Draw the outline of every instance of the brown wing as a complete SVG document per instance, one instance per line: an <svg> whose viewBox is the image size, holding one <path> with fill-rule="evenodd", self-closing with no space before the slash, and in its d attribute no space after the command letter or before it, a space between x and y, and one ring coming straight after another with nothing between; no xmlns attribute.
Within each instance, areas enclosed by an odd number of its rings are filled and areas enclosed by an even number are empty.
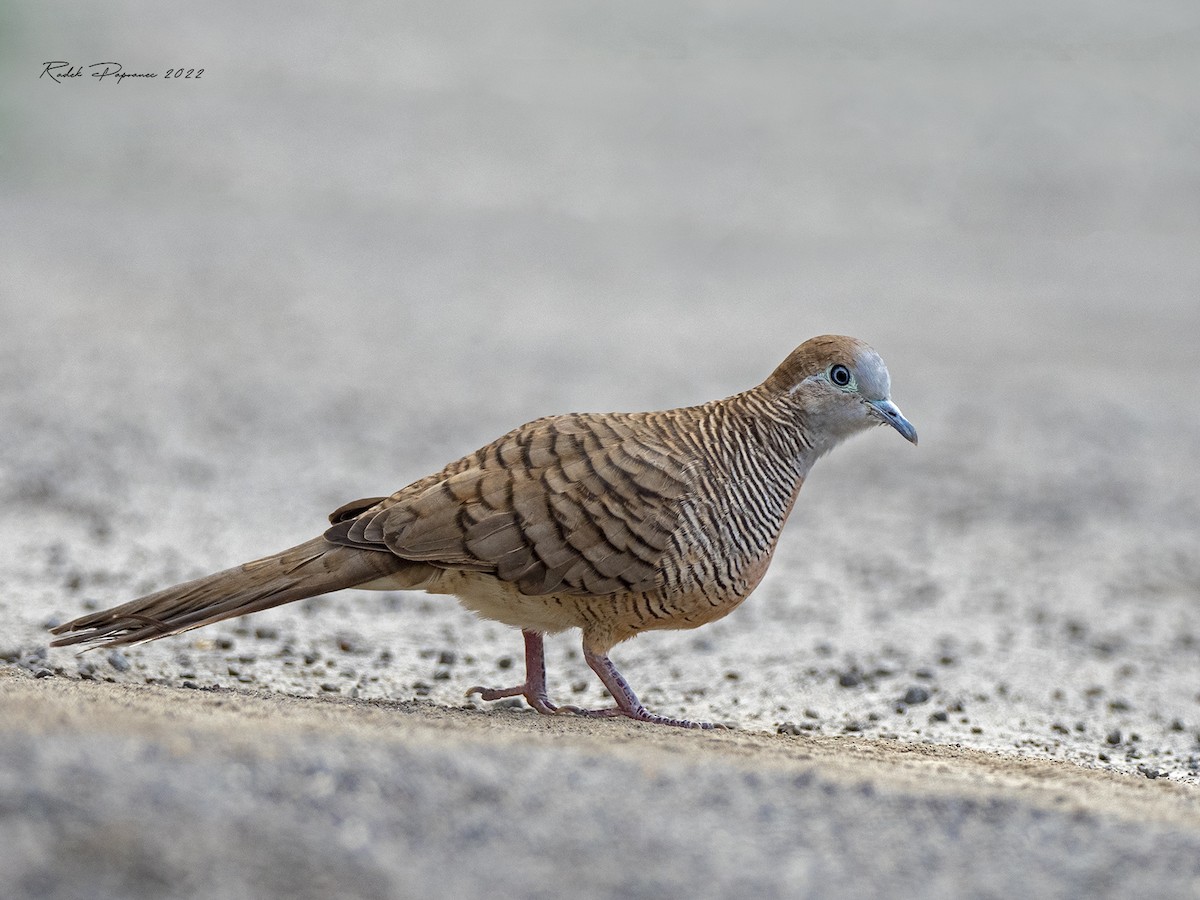
<svg viewBox="0 0 1200 900"><path fill-rule="evenodd" d="M632 423L607 417L567 416L541 420L518 429L471 457L471 465L432 481L417 483L421 490L386 507L334 525L325 535L331 542L372 549L387 549L401 557L440 566L493 573L526 594L572 593L595 594L649 590L658 586L658 564L680 517L680 499L689 491L687 467L662 445L645 437Z"/></svg>

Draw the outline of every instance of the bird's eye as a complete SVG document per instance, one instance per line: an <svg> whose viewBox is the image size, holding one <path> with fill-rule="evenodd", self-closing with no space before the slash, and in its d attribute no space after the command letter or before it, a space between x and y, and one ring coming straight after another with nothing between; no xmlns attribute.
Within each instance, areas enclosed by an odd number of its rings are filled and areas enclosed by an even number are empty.
<svg viewBox="0 0 1200 900"><path fill-rule="evenodd" d="M829 376L832 383L840 387L845 387L851 382L851 373L845 365L839 364L832 366L829 372Z"/></svg>

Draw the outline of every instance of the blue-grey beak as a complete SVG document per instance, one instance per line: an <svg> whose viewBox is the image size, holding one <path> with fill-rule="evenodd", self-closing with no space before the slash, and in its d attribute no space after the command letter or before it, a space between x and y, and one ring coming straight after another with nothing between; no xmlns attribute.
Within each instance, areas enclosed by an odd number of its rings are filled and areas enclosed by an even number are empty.
<svg viewBox="0 0 1200 900"><path fill-rule="evenodd" d="M902 414L899 409L890 399L868 401L871 407L878 413L882 420L893 427L907 440L915 445L918 443L918 436L915 428Z"/></svg>

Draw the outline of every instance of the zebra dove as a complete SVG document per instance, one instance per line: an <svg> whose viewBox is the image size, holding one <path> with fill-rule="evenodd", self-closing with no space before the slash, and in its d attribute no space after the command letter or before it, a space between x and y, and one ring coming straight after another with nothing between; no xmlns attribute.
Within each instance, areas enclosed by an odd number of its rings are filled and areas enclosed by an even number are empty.
<svg viewBox="0 0 1200 900"><path fill-rule="evenodd" d="M649 713L608 657L611 647L646 630L694 628L727 615L754 590L770 563L781 530L812 464L844 439L873 425L888 424L915 445L918 434L889 398L890 378L882 359L865 343L845 336L820 336L799 345L761 385L726 399L662 412L558 415L535 420L391 495L354 501L333 512L325 534L290 549L54 627L55 644L121 645L147 641L342 588L421 590L452 595L476 614L522 629L525 644L526 680L506 689L471 688L485 700L521 696L537 712L624 717L667 725L712 727ZM616 701L615 707L590 710L552 704L547 694L542 635L581 628L584 658Z"/></svg>

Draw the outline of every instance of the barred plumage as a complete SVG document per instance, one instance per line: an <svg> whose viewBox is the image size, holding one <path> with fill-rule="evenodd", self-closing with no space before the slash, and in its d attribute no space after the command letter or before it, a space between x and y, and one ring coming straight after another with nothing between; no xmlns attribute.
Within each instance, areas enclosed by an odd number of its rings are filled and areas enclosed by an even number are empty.
<svg viewBox="0 0 1200 900"><path fill-rule="evenodd" d="M109 646L142 642L339 588L414 589L451 594L479 614L523 629L528 676L523 684L503 690L471 689L486 699L520 695L541 712L617 714L668 724L693 724L647 713L606 655L613 645L649 629L695 627L726 615L754 590L767 568L783 525L813 462L842 439L875 424L890 424L915 444L916 433L888 397L890 384L884 363L866 344L851 338L824 335L799 346L762 385L720 401L662 412L560 415L535 420L391 495L354 501L333 512L325 535L287 551L55 627L56 645L83 643ZM546 697L541 635L574 627L582 629L585 657L618 702L612 710L586 711L554 706Z"/></svg>

